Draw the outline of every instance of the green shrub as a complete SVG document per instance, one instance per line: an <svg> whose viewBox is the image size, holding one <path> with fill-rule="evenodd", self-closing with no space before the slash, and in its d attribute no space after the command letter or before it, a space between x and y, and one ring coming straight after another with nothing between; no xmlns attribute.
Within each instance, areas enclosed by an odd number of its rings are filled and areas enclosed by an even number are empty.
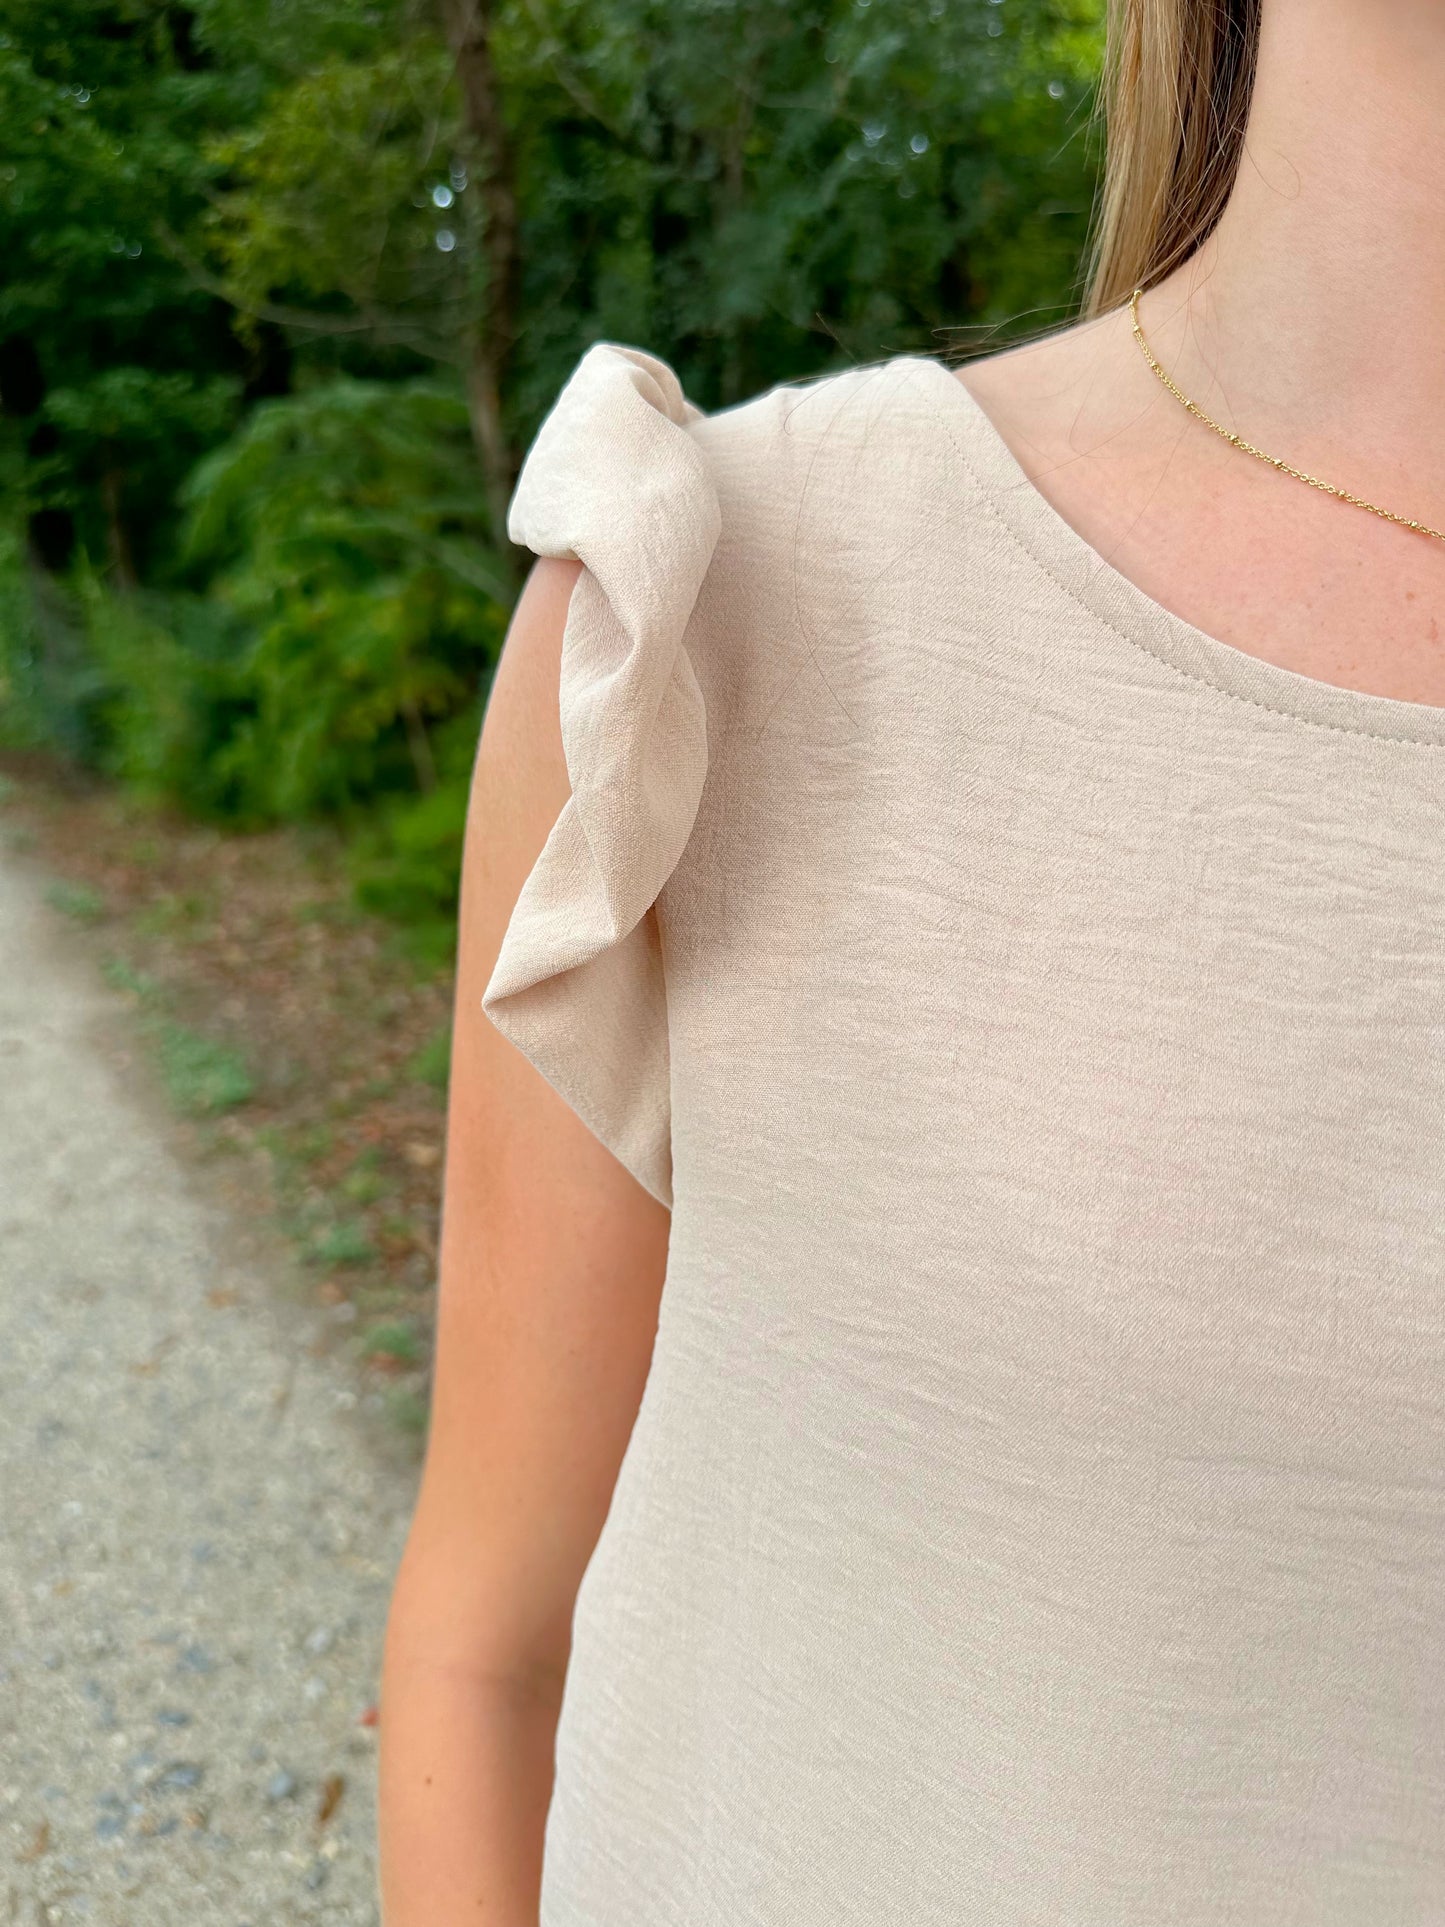
<svg viewBox="0 0 1445 1927"><path fill-rule="evenodd" d="M426 795L441 782L437 732L456 716L472 714L503 633L512 590L507 567L489 550L464 405L452 390L427 382L382 384L345 379L257 409L241 432L203 461L186 486L188 559L216 572L214 593L250 638L236 669L245 706L214 758L254 812L275 819L348 811L375 798Z"/></svg>
<svg viewBox="0 0 1445 1927"><path fill-rule="evenodd" d="M13 527L0 535L0 742L49 745L141 792L171 799L192 813L243 827L329 816L347 825L351 876L360 906L410 927L412 949L429 965L451 958L467 791L484 698L512 599L509 567L490 550L465 407L453 389L435 382L370 382L341 378L255 409L240 430L199 464L185 487L184 565L208 587L116 590L81 556L64 583L34 570Z"/></svg>
<svg viewBox="0 0 1445 1927"><path fill-rule="evenodd" d="M114 594L88 569L77 576L78 603L99 691L93 706L96 723L93 759L100 769L141 793L172 800L206 818L255 822L261 818L253 800L226 761L224 751L255 705L244 676L244 634L233 616L221 605L200 596L148 593Z"/></svg>
<svg viewBox="0 0 1445 1927"><path fill-rule="evenodd" d="M425 961L448 961L454 949L461 866L472 767L481 723L482 703L478 699L437 731L435 741L438 775L435 787L422 794L387 799L360 828L351 846L349 866L358 905L406 926L412 934L413 948Z"/></svg>
<svg viewBox="0 0 1445 1927"><path fill-rule="evenodd" d="M102 731L101 714L108 691L106 673L89 648L82 615L73 591L64 583L37 570L29 560L18 528L0 525L0 744L10 748L54 748L73 761L90 765L96 763Z"/></svg>

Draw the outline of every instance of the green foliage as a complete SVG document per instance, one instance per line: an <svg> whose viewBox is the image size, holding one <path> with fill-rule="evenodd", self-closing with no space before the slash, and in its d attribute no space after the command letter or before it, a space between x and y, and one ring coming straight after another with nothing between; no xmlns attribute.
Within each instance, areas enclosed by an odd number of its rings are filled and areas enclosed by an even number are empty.
<svg viewBox="0 0 1445 1927"><path fill-rule="evenodd" d="M134 366L118 366L98 371L91 380L80 385L52 388L44 404L45 417L69 434L73 452L87 453L94 449L164 447L182 436L202 445L219 439L232 425L240 382L225 376L201 379L186 373L163 373Z"/></svg>
<svg viewBox="0 0 1445 1927"><path fill-rule="evenodd" d="M607 0L534 0L514 23L513 60L534 107L519 138L534 244L528 249L529 310L546 317L564 361L579 339L599 336L660 346L703 404L729 403L773 381L880 354L941 346L938 331L960 323L1008 324L1022 311L1067 309L1092 193L1092 160L1071 136L1089 92L1098 51L1098 8L1086 0L802 0L782 14L771 0ZM542 355L520 373L529 412L544 405L557 365Z"/></svg>
<svg viewBox="0 0 1445 1927"><path fill-rule="evenodd" d="M11 741L60 740L85 760L141 790L175 797L199 813L251 824L376 805L374 901L450 913L461 833L455 770L470 760L480 714L480 696L506 620L501 579L481 542L482 517L464 410L454 396L425 381L391 385L340 378L301 395L267 403L191 473L182 494L185 565L206 576L209 591L113 591L84 560L62 587L27 565L14 538L0 553L0 675L5 693L2 728ZM417 875L401 873L409 854L422 860Z"/></svg>
<svg viewBox="0 0 1445 1927"><path fill-rule="evenodd" d="M93 763L145 795L174 798L200 815L245 818L254 814L227 764L226 750L236 726L250 709L244 674L244 638L223 604L209 597L151 592L118 597L86 566L75 571L77 615L95 677L88 717Z"/></svg>
<svg viewBox="0 0 1445 1927"><path fill-rule="evenodd" d="M231 183L210 214L209 239L234 298L253 309L265 306L276 288L369 319L375 331L404 345L446 340L469 314L466 296L468 252L435 245L440 232L454 233L465 207L451 186L462 166L449 148L456 136L449 105L447 57L438 41L424 37L381 48L368 60L332 58L275 95L258 122L211 142L208 155ZM432 198L437 189L450 209L447 213ZM450 327L438 318L462 310Z"/></svg>
<svg viewBox="0 0 1445 1927"><path fill-rule="evenodd" d="M74 599L64 584L39 573L29 564L19 530L0 525L0 743L11 748L56 747L79 762L94 762L97 748L96 714L106 692L105 670L91 652L77 618Z"/></svg>
<svg viewBox="0 0 1445 1927"><path fill-rule="evenodd" d="M200 448L225 433L235 418L245 360L220 301L193 281L160 243L160 235L193 224L211 186L199 147L207 125L245 111L254 90L250 75L209 62L194 41L194 14L142 0L99 10L78 0L4 0L0 5L0 118L6 129L4 165L0 167L0 243L8 268L0 288L0 394L6 419L3 464L23 515L49 513L56 561L75 539L129 580L164 566L171 494Z"/></svg>
<svg viewBox="0 0 1445 1927"><path fill-rule="evenodd" d="M483 706L479 698L436 731L433 738L437 775L436 785L422 794L389 799L373 811L352 841L349 866L359 906L393 919L409 932L411 950L423 964L445 963L454 953L461 862L472 767Z"/></svg>
<svg viewBox="0 0 1445 1927"><path fill-rule="evenodd" d="M271 819L339 810L370 797L433 792L439 779L433 732L453 716L474 709L476 690L499 643L504 616L505 581L480 540L483 521L463 409L454 396L426 382L384 385L340 378L308 393L259 406L243 430L199 465L183 493L190 515L186 556L211 566L214 600L229 611L249 640L232 668L232 693L245 701L214 764L246 813Z"/></svg>
<svg viewBox="0 0 1445 1927"><path fill-rule="evenodd" d="M354 845L351 868L361 906L416 926L435 919L449 925L457 907L460 863L467 808L468 784L465 778L455 776L442 779L436 788L415 800L399 803L377 813Z"/></svg>
<svg viewBox="0 0 1445 1927"><path fill-rule="evenodd" d="M999 343L1070 313L1098 164L1084 132L1102 43L1098 0L495 0L488 43L458 61L447 41L456 1L132 0L98 10L80 0L0 0L0 247L0 743L49 744L131 786L240 825L329 815L347 823L357 900L407 925L420 955L448 954L477 725L520 573L500 516L521 453L582 349L605 337L664 354L703 407L888 352L945 352L954 336Z"/></svg>

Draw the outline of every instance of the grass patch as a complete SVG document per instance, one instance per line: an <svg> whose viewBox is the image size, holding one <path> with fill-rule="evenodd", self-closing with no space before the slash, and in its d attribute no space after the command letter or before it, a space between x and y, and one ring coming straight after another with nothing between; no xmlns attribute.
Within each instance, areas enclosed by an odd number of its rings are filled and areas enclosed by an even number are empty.
<svg viewBox="0 0 1445 1927"><path fill-rule="evenodd" d="M415 1437L425 1437L429 1423L429 1406L427 1400L419 1393L411 1388L399 1386L391 1389L386 1401L387 1416L398 1428Z"/></svg>
<svg viewBox="0 0 1445 1927"><path fill-rule="evenodd" d="M80 922L93 923L105 915L105 900L98 891L87 885L60 881L46 891L46 900L54 909Z"/></svg>
<svg viewBox="0 0 1445 1927"><path fill-rule="evenodd" d="M386 1192L387 1184L379 1169L379 1155L373 1147L361 1154L341 1183L340 1190L352 1203L363 1206L376 1202Z"/></svg>
<svg viewBox="0 0 1445 1927"><path fill-rule="evenodd" d="M332 1223L308 1246L306 1255L311 1262L331 1268L369 1263L377 1256L364 1224L353 1218Z"/></svg>
<svg viewBox="0 0 1445 1927"><path fill-rule="evenodd" d="M143 937L163 936L187 928L193 928L206 920L211 912L210 901L197 893L168 893L160 896L134 918L134 928Z"/></svg>
<svg viewBox="0 0 1445 1927"><path fill-rule="evenodd" d="M333 1129L327 1124L315 1124L299 1128L270 1125L263 1126L256 1132L255 1142L273 1158L278 1178L292 1179L301 1168L313 1165L330 1155L334 1141Z"/></svg>
<svg viewBox="0 0 1445 1927"><path fill-rule="evenodd" d="M333 1127L329 1124L318 1122L302 1129L295 1134L293 1142L294 1154L303 1164L313 1165L330 1156L334 1148L335 1134Z"/></svg>
<svg viewBox="0 0 1445 1927"><path fill-rule="evenodd" d="M125 958L110 955L101 962L102 974L111 987L134 996L143 1004L153 1004L160 996L160 988L155 979L133 967Z"/></svg>
<svg viewBox="0 0 1445 1927"><path fill-rule="evenodd" d="M422 1343L413 1327L400 1321L385 1321L374 1326L361 1338L362 1357L415 1367L423 1362L424 1354Z"/></svg>
<svg viewBox="0 0 1445 1927"><path fill-rule="evenodd" d="M409 1068L413 1078L444 1093L448 1087L451 1053L451 1028L449 1024L438 1031L412 1058Z"/></svg>
<svg viewBox="0 0 1445 1927"><path fill-rule="evenodd" d="M242 1105L254 1094L254 1081L240 1054L174 1021L164 1021L157 1029L162 1071L171 1099L184 1114L195 1116L216 1116Z"/></svg>

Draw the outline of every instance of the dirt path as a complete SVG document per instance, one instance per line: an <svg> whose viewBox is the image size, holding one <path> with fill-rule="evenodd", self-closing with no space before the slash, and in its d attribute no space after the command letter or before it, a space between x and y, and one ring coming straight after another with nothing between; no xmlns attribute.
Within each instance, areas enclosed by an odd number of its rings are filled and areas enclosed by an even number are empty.
<svg viewBox="0 0 1445 1927"><path fill-rule="evenodd" d="M27 868L0 857L0 1923L92 1923L94 1927L255 1927L376 1922L373 1828L374 1732L360 1717L374 1697L382 1622L416 1475L362 1412L337 1321L286 1288L280 1252L229 1216L178 1160L123 1013Z"/></svg>

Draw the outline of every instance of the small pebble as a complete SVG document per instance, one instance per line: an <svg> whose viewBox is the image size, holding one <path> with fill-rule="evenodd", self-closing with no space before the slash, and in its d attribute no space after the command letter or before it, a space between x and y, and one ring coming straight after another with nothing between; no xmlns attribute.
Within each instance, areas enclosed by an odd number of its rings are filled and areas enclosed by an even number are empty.
<svg viewBox="0 0 1445 1927"><path fill-rule="evenodd" d="M288 1771L281 1769L276 1772L267 1783L266 1798L274 1804L294 1797L298 1789L297 1779Z"/></svg>

